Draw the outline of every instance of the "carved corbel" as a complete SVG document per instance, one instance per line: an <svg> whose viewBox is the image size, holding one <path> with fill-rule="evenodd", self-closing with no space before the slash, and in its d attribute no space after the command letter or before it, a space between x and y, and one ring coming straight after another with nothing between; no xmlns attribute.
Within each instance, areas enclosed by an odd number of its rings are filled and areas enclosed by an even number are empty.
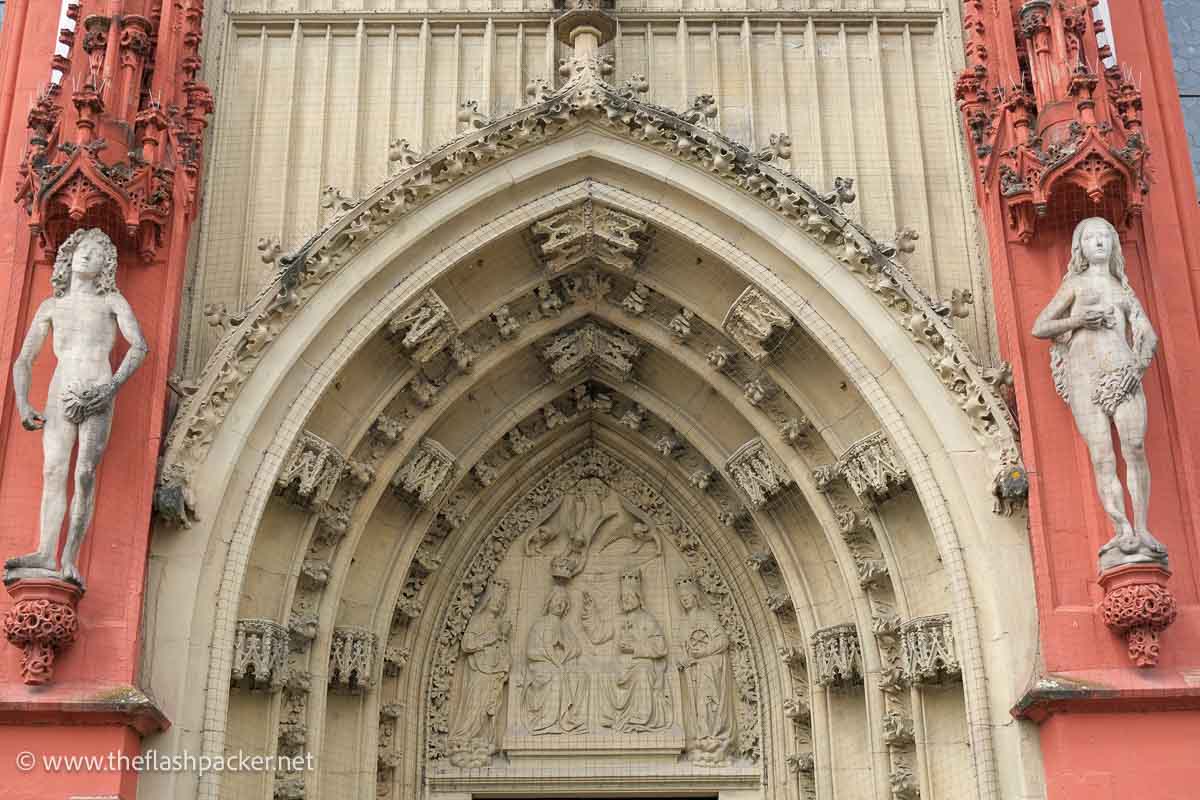
<svg viewBox="0 0 1200 800"><path fill-rule="evenodd" d="M1157 665L1160 652L1159 634L1174 622L1178 612L1176 600L1166 586L1171 573L1159 565L1150 563L1131 563L1101 573L1099 581L1106 594L1100 608L1105 623L1114 633L1125 636L1130 660L1138 667L1152 667Z"/></svg>
<svg viewBox="0 0 1200 800"><path fill-rule="evenodd" d="M38 686L46 684L52 680L55 656L75 641L80 626L76 609L84 590L75 583L53 578L25 578L5 583L13 604L4 615L3 626L5 637L12 645L22 649L21 676L25 685Z"/></svg>

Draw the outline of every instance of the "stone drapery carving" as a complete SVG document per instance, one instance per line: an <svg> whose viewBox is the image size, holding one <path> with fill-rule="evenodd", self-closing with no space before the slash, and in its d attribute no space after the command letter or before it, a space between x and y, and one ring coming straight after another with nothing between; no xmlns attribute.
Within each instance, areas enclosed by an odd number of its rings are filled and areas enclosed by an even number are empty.
<svg viewBox="0 0 1200 800"><path fill-rule="evenodd" d="M762 439L755 438L738 448L726 461L725 468L732 481L747 496L751 509L760 509L792 482L791 476L777 462Z"/></svg>
<svg viewBox="0 0 1200 800"><path fill-rule="evenodd" d="M428 290L415 302L388 321L387 328L389 335L400 344L401 348L419 363L426 363L446 347L459 332L458 326L445 302L432 290Z"/></svg>
<svg viewBox="0 0 1200 800"><path fill-rule="evenodd" d="M722 328L756 362L764 361L794 324L793 318L767 295L753 286L748 286L734 301L725 315Z"/></svg>
<svg viewBox="0 0 1200 800"><path fill-rule="evenodd" d="M231 680L232 684L254 690L276 691L284 685L286 679L289 636L287 629L281 624L269 619L240 619L236 625Z"/></svg>
<svg viewBox="0 0 1200 800"><path fill-rule="evenodd" d="M51 682L56 654L74 642L80 627L76 607L83 590L72 582L51 578L44 579L30 578L16 581L7 587L14 604L5 613L2 623L5 638L11 644L22 649L21 676L25 685L38 686Z"/></svg>
<svg viewBox="0 0 1200 800"><path fill-rule="evenodd" d="M706 593L708 604L721 622L730 642L729 657L733 664L736 692L736 710L739 734L735 747L736 755L756 762L760 756L757 674L751 658L747 630L726 583L702 540L642 475L601 447L588 447L554 467L530 491L503 514L467 568L438 638L429 690L428 751L431 760L447 758L451 751L448 734L450 713L457 700L452 697L452 678L459 655L458 642L479 601L478 596L513 543L531 533L530 520L543 519L546 507L555 504L585 476L602 478L629 506L641 514L671 542Z"/></svg>
<svg viewBox="0 0 1200 800"><path fill-rule="evenodd" d="M330 499L337 484L345 472L346 462L341 453L331 444L320 437L307 431L302 431L293 443L283 461L276 483L276 492L294 504L307 509L319 508Z"/></svg>
<svg viewBox="0 0 1200 800"><path fill-rule="evenodd" d="M529 630L526 646L526 680L522 701L526 724L532 734L585 733L587 729L588 675L579 668L580 642L573 628L563 619L570 606L569 594L560 583L551 587L545 601L542 615Z"/></svg>
<svg viewBox="0 0 1200 800"><path fill-rule="evenodd" d="M599 368L622 380L629 378L639 357L642 353L642 349L635 339L625 334L597 324L589 322L571 331L558 334L547 344L541 348L541 356L556 377L564 377L582 369Z"/></svg>
<svg viewBox="0 0 1200 800"><path fill-rule="evenodd" d="M329 671L329 684L332 689L353 693L363 692L372 685L374 664L378 647L375 634L368 629L352 626L340 626L334 629L330 652Z"/></svg>
<svg viewBox="0 0 1200 800"><path fill-rule="evenodd" d="M1150 470L1143 446L1147 424L1147 408L1141 382L1155 352L1159 340L1124 271L1124 259L1116 230L1104 218L1094 217L1081 221L1074 230L1066 274L1056 294L1034 322L1033 336L1053 340L1050 359L1055 388L1071 410L1077 429L1087 445L1101 503L1113 526L1114 536L1100 549L1100 568L1105 570L1128 563L1155 562L1167 567L1167 550L1148 530ZM1124 489L1119 479L1111 436L1115 426L1127 470ZM1133 514L1132 525L1125 513L1124 490L1129 492Z"/></svg>
<svg viewBox="0 0 1200 800"><path fill-rule="evenodd" d="M603 708L601 715L602 724L619 733L640 733L667 729L673 724L673 706L666 674L668 649L667 638L659 621L643 606L642 577L639 570L631 569L620 575L619 616L615 619L599 607L588 591L583 593L582 625L592 644L614 641L619 660L616 671L606 677Z"/></svg>
<svg viewBox="0 0 1200 800"><path fill-rule="evenodd" d="M619 272L632 272L647 251L652 232L648 223L637 217L601 204L588 197L580 203L535 223L530 229L539 254L551 276L560 274L580 265L594 262Z"/></svg>
<svg viewBox="0 0 1200 800"><path fill-rule="evenodd" d="M882 430L863 438L852 444L834 464L819 467L813 472L818 489L826 491L831 483L838 478L844 479L855 494L867 504L872 505L882 502L895 494L908 483L909 479L907 468Z"/></svg>
<svg viewBox="0 0 1200 800"><path fill-rule="evenodd" d="M955 650L953 630L949 616L944 614L913 618L900 626L901 668L904 679L912 685L925 685L959 677L961 673L961 666Z"/></svg>
<svg viewBox="0 0 1200 800"><path fill-rule="evenodd" d="M21 578L58 578L85 586L76 559L92 521L95 504L96 474L107 446L112 423L114 396L145 359L148 348L131 307L116 286L117 248L102 230L94 228L75 231L65 240L57 252L50 280L54 295L39 304L12 369L16 407L22 426L29 431L43 430L42 496L38 550L6 560L5 583ZM50 380L44 412L35 411L29 399L33 362L49 335L57 362ZM115 373L111 369L109 357L118 331L130 346ZM68 481L70 470L74 450L74 492L67 515ZM59 569L58 551L65 515L67 519L67 535Z"/></svg>
<svg viewBox="0 0 1200 800"><path fill-rule="evenodd" d="M862 650L856 627L851 622L819 630L813 634L812 641L817 682L824 686L848 687L862 682Z"/></svg>
<svg viewBox="0 0 1200 800"><path fill-rule="evenodd" d="M455 458L444 446L430 438L424 438L393 478L391 482L393 489L415 501L418 505L425 506L445 488L453 476Z"/></svg>
<svg viewBox="0 0 1200 800"><path fill-rule="evenodd" d="M689 758L694 763L707 766L720 766L728 763L736 729L732 668L728 657L729 639L716 615L705 606L701 590L692 576L682 576L676 582L678 598L684 613L680 629L680 646L682 655L678 663L683 679L689 730Z"/></svg>
<svg viewBox="0 0 1200 800"><path fill-rule="evenodd" d="M509 588L507 582L497 579L491 582L481 601L480 606L472 616L459 643L462 659L459 688L449 719L448 741L450 762L458 767L475 768L487 766L498 747L498 721L504 688L511 670L510 638L511 622L507 615Z"/></svg>

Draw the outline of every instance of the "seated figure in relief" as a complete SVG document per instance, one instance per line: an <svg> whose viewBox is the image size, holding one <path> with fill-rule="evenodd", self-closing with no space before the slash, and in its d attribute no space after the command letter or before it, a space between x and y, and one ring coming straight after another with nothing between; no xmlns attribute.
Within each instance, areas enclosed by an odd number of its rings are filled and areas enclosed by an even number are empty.
<svg viewBox="0 0 1200 800"><path fill-rule="evenodd" d="M700 588L691 576L683 576L676 581L679 601L684 613L680 628L684 658L678 666L684 678L692 737L690 757L694 763L710 766L729 764L729 751L734 739L735 721L733 672L728 652L730 643L724 628L714 613L704 605Z"/></svg>
<svg viewBox="0 0 1200 800"><path fill-rule="evenodd" d="M1051 368L1056 390L1069 405L1080 435L1087 445L1101 502L1113 525L1114 537L1099 550L1102 570L1126 563L1145 561L1166 563L1166 549L1148 530L1150 472L1144 448L1148 408L1141 381L1151 362L1159 339L1126 276L1124 259L1116 230L1103 218L1088 218L1079 223L1074 232L1067 272L1056 294L1036 320L1032 332L1035 337L1052 339ZM1126 515L1123 489L1118 477L1112 435L1114 425L1119 436L1133 514L1132 524Z"/></svg>
<svg viewBox="0 0 1200 800"><path fill-rule="evenodd" d="M580 643L574 631L564 618L570 607L570 600L567 590L557 582L551 588L546 598L542 616L530 628L526 646L527 671L522 703L528 728L532 734L582 733L587 731L587 716L588 676L579 669Z"/></svg>
<svg viewBox="0 0 1200 800"><path fill-rule="evenodd" d="M606 679L605 706L601 711L601 723L619 733L635 733L661 730L672 726L673 714L669 685L666 677L668 646L662 627L652 614L643 607L641 573L633 568L620 576L620 616L616 621L602 616L589 593L583 595L582 623L590 641L595 645L610 640L615 641L618 658L618 668Z"/></svg>
<svg viewBox="0 0 1200 800"><path fill-rule="evenodd" d="M464 659L458 690L451 707L449 722L449 748L451 764L461 767L477 768L488 766L497 749L499 719L504 688L511 669L510 641L511 623L506 616L509 585L501 579L493 579L465 631L460 646Z"/></svg>

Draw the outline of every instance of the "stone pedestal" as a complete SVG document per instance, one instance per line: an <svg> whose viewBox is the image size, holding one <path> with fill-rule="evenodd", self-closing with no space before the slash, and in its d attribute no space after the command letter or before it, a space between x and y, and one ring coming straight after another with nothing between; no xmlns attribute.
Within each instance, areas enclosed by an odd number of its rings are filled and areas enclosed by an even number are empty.
<svg viewBox="0 0 1200 800"><path fill-rule="evenodd" d="M1106 594L1100 608L1106 625L1113 631L1126 637L1130 659L1139 667L1157 666L1160 648L1159 634L1174 622L1177 615L1177 605L1175 599L1166 586L1171 573L1156 564L1134 563L1111 569L1101 574L1099 582Z"/></svg>
<svg viewBox="0 0 1200 800"><path fill-rule="evenodd" d="M24 578L7 583L6 587L14 602L3 618L4 635L10 643L23 649L21 672L24 684L36 686L47 684L52 680L55 655L75 640L78 630L77 604L84 591L78 585L56 578Z"/></svg>

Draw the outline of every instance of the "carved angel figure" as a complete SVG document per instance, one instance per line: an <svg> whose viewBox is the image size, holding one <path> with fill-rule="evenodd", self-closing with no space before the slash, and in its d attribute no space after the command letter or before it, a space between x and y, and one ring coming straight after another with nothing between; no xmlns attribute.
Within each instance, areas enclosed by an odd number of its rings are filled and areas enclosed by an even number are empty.
<svg viewBox="0 0 1200 800"><path fill-rule="evenodd" d="M1069 404L1079 432L1087 445L1101 502L1113 525L1115 536L1099 550L1101 570L1132 562L1159 561L1166 564L1166 548L1149 533L1147 519L1151 477L1144 449L1148 407L1140 382L1154 355L1158 339L1125 274L1123 256L1116 229L1103 218L1088 218L1075 227L1067 272L1056 294L1036 320L1032 332L1038 338L1052 339L1051 368L1057 393ZM1124 493L1117 472L1110 428L1115 425L1119 437L1133 513L1133 525L1125 514Z"/></svg>
<svg viewBox="0 0 1200 800"><path fill-rule="evenodd" d="M693 578L686 576L676 581L679 601L684 613L681 627L684 656L678 665L684 676L688 702L684 706L689 715L693 739L689 755L692 761L700 765L717 766L729 763L729 751L734 737L735 721L732 667L728 656L729 639L717 616L704 605L700 589Z"/></svg>
<svg viewBox="0 0 1200 800"><path fill-rule="evenodd" d="M556 583L550 590L545 602L543 614L530 629L526 646L527 676L522 702L528 727L533 734L568 733L584 733L587 728L586 709L588 693L588 675L579 669L580 641L571 626L564 618L571 605L567 589Z"/></svg>
<svg viewBox="0 0 1200 800"><path fill-rule="evenodd" d="M21 576L21 570L55 574L84 587L76 560L94 513L96 473L109 440L115 394L142 362L149 351L131 307L116 286L117 248L103 231L94 228L73 232L59 248L51 277L53 295L38 307L12 370L18 412L25 430L43 430L43 482L38 551L6 560L6 579ZM57 363L51 379L44 413L37 412L29 402L32 362L49 334ZM67 483L72 453L77 444L74 493L70 508L67 540L63 549L61 573L56 573L58 544L67 507ZM114 375L109 360L118 330L130 346Z"/></svg>
<svg viewBox="0 0 1200 800"><path fill-rule="evenodd" d="M464 659L461 678L450 714L449 746L451 763L458 767L475 768L487 766L497 749L499 718L504 686L511 670L510 638L511 622L506 618L508 583L495 578L490 585L477 610L469 622L460 644Z"/></svg>

